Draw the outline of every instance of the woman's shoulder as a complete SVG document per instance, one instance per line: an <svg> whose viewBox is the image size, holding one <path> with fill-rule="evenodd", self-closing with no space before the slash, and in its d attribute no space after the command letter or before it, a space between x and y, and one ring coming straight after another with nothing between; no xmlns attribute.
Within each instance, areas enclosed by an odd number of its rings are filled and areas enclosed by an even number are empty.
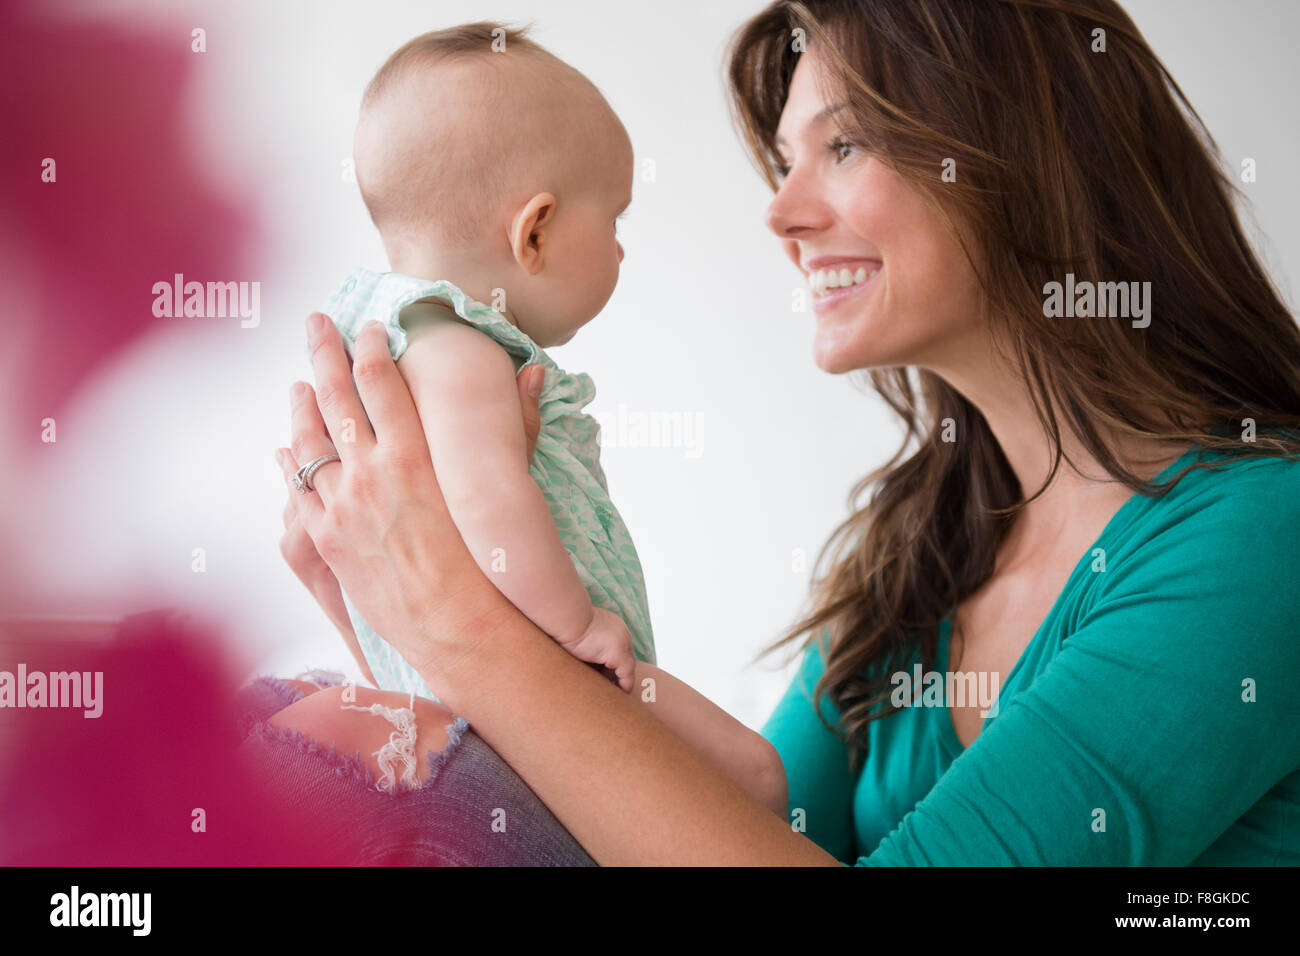
<svg viewBox="0 0 1300 956"><path fill-rule="evenodd" d="M1281 533L1294 532L1293 521L1300 517L1300 457L1288 458L1279 455L1203 448L1187 456L1165 478L1182 477L1167 494L1167 506L1182 519L1214 524L1234 520L1262 521L1275 531Z"/></svg>
<svg viewBox="0 0 1300 956"><path fill-rule="evenodd" d="M1230 638L1241 646L1254 644L1300 648L1293 635L1300 624L1300 549L1296 544L1296 530L1300 522L1300 461L1282 457L1201 450L1164 477L1172 478L1189 464L1209 462L1213 467L1188 470L1164 496L1143 503L1136 518L1111 542L1093 569L1100 573L1083 621L1111 616L1126 623L1122 630L1129 635L1166 631L1184 641L1195 641L1197 633L1213 644Z"/></svg>

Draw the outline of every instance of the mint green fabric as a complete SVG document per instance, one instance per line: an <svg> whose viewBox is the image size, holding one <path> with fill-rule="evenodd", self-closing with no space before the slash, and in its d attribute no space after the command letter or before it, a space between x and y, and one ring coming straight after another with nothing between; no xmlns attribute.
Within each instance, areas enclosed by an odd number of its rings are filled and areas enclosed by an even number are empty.
<svg viewBox="0 0 1300 956"><path fill-rule="evenodd" d="M547 372L539 403L541 427L530 471L543 493L563 543L594 606L619 614L628 626L637 658L650 664L656 661L643 573L632 538L608 494L606 479L599 461L599 424L581 410L596 397L591 376L565 372L529 336L494 309L474 300L451 283L359 269L350 274L322 309L339 330L350 355L362 325L373 318L386 326L391 355L396 361L407 349L407 335L399 319L402 309L424 298L441 300L451 305L459 316L498 342L513 358L517 369L540 362ZM380 686L436 699L421 676L363 620L345 593L345 602L362 650Z"/></svg>
<svg viewBox="0 0 1300 956"><path fill-rule="evenodd" d="M850 775L847 747L817 720L811 693L825 665L817 641L809 647L794 681L762 730L785 760L792 810L803 809L807 835L845 865L1300 865L1300 613L1300 463L1276 458L1240 459L1198 447L1157 476L1164 481L1195 461L1222 461L1218 471L1190 471L1163 499L1135 495L1124 504L1075 568L1060 596L1003 684L996 709L969 748L962 749L945 706L910 707L871 723L866 766ZM952 612L939 626L937 672L946 672ZM837 727L838 710L823 696L820 711ZM1096 570L1097 548L1104 552L1104 570Z"/></svg>

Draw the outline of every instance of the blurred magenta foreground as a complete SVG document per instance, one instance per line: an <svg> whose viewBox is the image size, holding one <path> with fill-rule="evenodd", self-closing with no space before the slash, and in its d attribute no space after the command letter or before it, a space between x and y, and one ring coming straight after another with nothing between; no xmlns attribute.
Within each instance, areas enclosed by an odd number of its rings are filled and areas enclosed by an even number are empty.
<svg viewBox="0 0 1300 956"><path fill-rule="evenodd" d="M19 300L4 317L10 348L30 346L15 358L0 409L0 468L19 468L37 452L42 418L58 415L83 381L160 322L151 312L153 283L176 274L236 275L244 250L251 248L253 221L237 204L215 194L200 181L187 158L182 121L187 75L194 68L187 27L128 31L98 17L93 24L34 12L31 6L0 0L0 114L5 132L0 150L0 271ZM66 641L55 627L34 643L0 620L0 670L103 672L103 714L90 719L78 708L0 709L0 864L169 864L324 863L343 849L312 846L309 821L298 819L266 800L233 760L237 740L231 703L239 672L218 635L180 626L160 614L134 619L123 634L93 643ZM0 619L12 612L19 598L14 573L23 551L0 525ZM24 500L21 507L54 514L58 501ZM33 348L37 333L58 337L60 348ZM48 158L55 161L53 183L42 178ZM194 831L195 810L202 810L206 832ZM87 476L86 495L94 495L93 476Z"/></svg>
<svg viewBox="0 0 1300 956"><path fill-rule="evenodd" d="M116 640L99 650L61 642L24 654L26 671L103 673L103 713L89 718L81 707L0 710L0 719L17 731L0 788L0 865L315 865L344 863L351 847L321 844L312 821L288 810L235 760L236 715L231 704L237 672L220 652L218 636L168 620L165 609L131 619Z"/></svg>

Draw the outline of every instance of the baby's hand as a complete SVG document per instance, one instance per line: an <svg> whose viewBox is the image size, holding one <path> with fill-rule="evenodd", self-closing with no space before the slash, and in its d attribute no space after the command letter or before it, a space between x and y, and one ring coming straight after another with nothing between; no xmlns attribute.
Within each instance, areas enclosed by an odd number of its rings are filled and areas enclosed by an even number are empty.
<svg viewBox="0 0 1300 956"><path fill-rule="evenodd" d="M593 608L594 614L591 624L583 634L567 642L559 641L567 651L580 660L601 665L615 672L620 688L626 692L632 692L636 661L633 650L631 636L625 623L618 615L600 608Z"/></svg>

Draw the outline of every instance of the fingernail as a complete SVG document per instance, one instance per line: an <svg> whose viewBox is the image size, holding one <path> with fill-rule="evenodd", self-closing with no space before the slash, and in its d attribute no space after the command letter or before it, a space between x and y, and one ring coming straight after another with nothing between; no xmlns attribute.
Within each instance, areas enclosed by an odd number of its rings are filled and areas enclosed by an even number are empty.
<svg viewBox="0 0 1300 956"><path fill-rule="evenodd" d="M545 378L545 368L539 365L532 370L528 388L528 392L531 397L539 397L542 390Z"/></svg>
<svg viewBox="0 0 1300 956"><path fill-rule="evenodd" d="M307 331L309 338L314 339L320 334L324 327L325 317L320 313L315 312L310 314L307 320Z"/></svg>
<svg viewBox="0 0 1300 956"><path fill-rule="evenodd" d="M307 390L306 384L302 382L295 382L291 387L291 398L295 400L302 398L305 394Z"/></svg>

